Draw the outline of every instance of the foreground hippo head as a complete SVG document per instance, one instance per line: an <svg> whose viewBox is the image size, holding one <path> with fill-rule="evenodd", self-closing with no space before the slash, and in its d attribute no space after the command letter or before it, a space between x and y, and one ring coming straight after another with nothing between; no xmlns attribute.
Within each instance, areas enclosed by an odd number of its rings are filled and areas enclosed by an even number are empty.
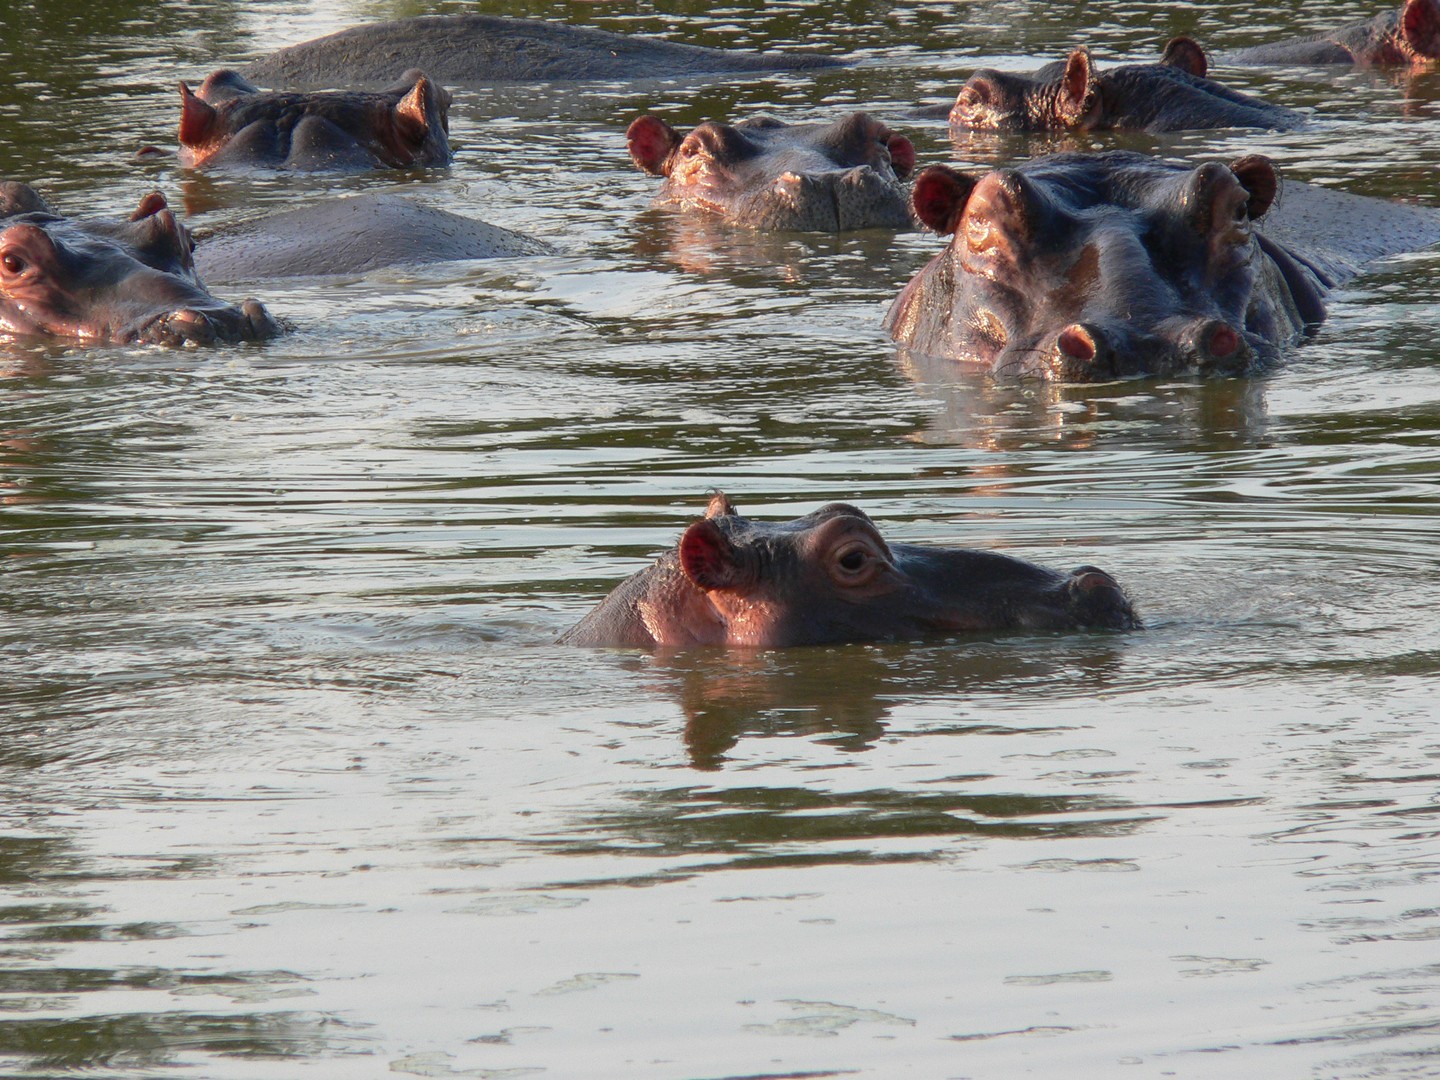
<svg viewBox="0 0 1440 1080"><path fill-rule="evenodd" d="M1278 176L1268 159L1252 155L1224 165L1214 161L1194 167L1119 151L1095 155L1061 154L975 177L945 166L930 166L918 176L913 193L916 216L940 234L954 233L951 243L908 284L890 309L886 322L896 340L920 354L949 357L999 373L1077 382L1150 374L1247 372L1278 357L1278 349L1324 315L1323 296L1328 280L1301 257L1256 232L1251 224L1265 214L1278 192Z"/></svg>
<svg viewBox="0 0 1440 1080"><path fill-rule="evenodd" d="M912 225L903 181L913 170L916 152L910 141L862 112L834 123L789 125L769 118L753 118L734 124L706 122L684 135L653 115L639 117L626 133L630 156L641 169L666 180L656 200L717 212L730 221L760 229L834 231L872 227L907 228Z"/></svg>
<svg viewBox="0 0 1440 1080"><path fill-rule="evenodd" d="M1420 66L1440 61L1440 0L1406 0L1398 9L1383 13L1369 20L1298 39L1256 46L1226 54L1223 59L1238 64L1297 64L1304 65L1337 64L1400 66Z"/></svg>
<svg viewBox="0 0 1440 1080"><path fill-rule="evenodd" d="M1082 130L1131 129L1159 132L1177 130L1240 127L1291 129L1305 122L1300 114L1232 90L1207 77L1208 61L1202 48L1189 37L1170 40L1159 63L1126 65L1101 72L1084 47L1074 50L1065 62L1048 65L1033 74L1011 73L987 69L976 72L960 90L949 116L952 127L991 131Z"/></svg>
<svg viewBox="0 0 1440 1080"><path fill-rule="evenodd" d="M128 221L76 221L61 217L32 189L22 183L0 182L0 336L51 336L90 342L176 344L263 340L277 335L279 326L258 301L248 300L238 307L211 296L194 272L191 235L178 223L160 193L148 194Z"/></svg>
<svg viewBox="0 0 1440 1080"><path fill-rule="evenodd" d="M993 552L886 543L868 517L854 506L836 502L790 522L767 523L742 518L723 494L714 495L704 518L687 527L674 550L618 586L602 603L559 640L576 645L636 647L714 645L769 647L911 638L933 633L1022 629L1134 629L1140 625L1121 587L1105 572L1086 566L1066 574Z"/></svg>
<svg viewBox="0 0 1440 1080"><path fill-rule="evenodd" d="M452 97L418 71L408 71L397 85L384 92L333 91L306 93L261 91L232 70L221 70L209 75L196 94L181 82L182 113L178 131L180 164L187 166L253 166L310 170L324 169L445 166L453 159L448 138L448 109Z"/></svg>

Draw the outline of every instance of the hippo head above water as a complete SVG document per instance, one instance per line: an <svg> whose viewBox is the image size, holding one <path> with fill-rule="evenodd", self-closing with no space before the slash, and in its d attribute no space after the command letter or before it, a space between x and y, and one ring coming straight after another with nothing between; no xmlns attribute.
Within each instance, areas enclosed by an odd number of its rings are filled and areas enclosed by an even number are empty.
<svg viewBox="0 0 1440 1080"><path fill-rule="evenodd" d="M1227 53L1222 59L1237 64L1282 64L1315 65L1335 64L1417 67L1440 62L1440 0L1404 0L1400 7L1361 22L1296 39L1254 46Z"/></svg>
<svg viewBox="0 0 1440 1080"><path fill-rule="evenodd" d="M914 638L928 634L973 631L1098 628L1128 630L1140 625L1121 587L1105 572L1086 565L1066 574L993 552L886 543L868 516L849 504L833 503L793 521L769 523L742 518L725 495L713 495L704 518L688 526L674 549L617 587L602 603L559 640L566 644L631 647L710 645L769 647Z"/></svg>
<svg viewBox="0 0 1440 1080"><path fill-rule="evenodd" d="M1277 197L1279 181L1271 161L1255 154L1224 165L1214 161L1196 167L1118 151L1094 155L1060 154L975 177L943 165L928 167L916 180L913 196L917 216L937 232L954 238L901 292L885 320L896 340L919 354L952 358L999 374L1040 377L1069 382L1098 381L1143 374L1240 374L1276 359L1279 348L1324 316L1323 295L1329 280L1300 256L1259 234L1253 226Z"/></svg>
<svg viewBox="0 0 1440 1080"><path fill-rule="evenodd" d="M222 69L208 76L197 93L181 82L182 113L178 131L180 164L190 167L220 166L284 168L306 170L426 167L447 165L453 160L448 139L449 93L415 69L406 73L398 84L385 92L332 91L307 93L261 91L235 72Z"/></svg>
<svg viewBox="0 0 1440 1080"><path fill-rule="evenodd" d="M1202 48L1189 37L1172 38L1158 63L1125 65L1101 71L1083 46L1072 51L1067 60L1044 67L1031 75L986 69L976 72L960 90L949 116L952 127L986 131L1089 130L1128 129L1158 132L1191 129L1242 127L1290 129L1305 123L1302 115L1230 89L1207 77L1208 61Z"/></svg>
<svg viewBox="0 0 1440 1080"><path fill-rule="evenodd" d="M193 242L158 192L146 196L129 220L71 220L58 215L32 188L16 182L0 182L0 337L50 336L90 342L168 344L264 340L279 333L279 326L258 301L248 300L238 307L211 296L196 274L192 256Z"/></svg>
<svg viewBox="0 0 1440 1080"><path fill-rule="evenodd" d="M758 229L836 231L871 227L909 228L912 224L904 181L915 167L915 149L909 140L863 112L831 124L787 124L768 118L752 118L733 124L707 122L684 134L657 117L648 114L633 121L626 134L631 159L646 172L666 179L656 200L722 214L726 220Z"/></svg>

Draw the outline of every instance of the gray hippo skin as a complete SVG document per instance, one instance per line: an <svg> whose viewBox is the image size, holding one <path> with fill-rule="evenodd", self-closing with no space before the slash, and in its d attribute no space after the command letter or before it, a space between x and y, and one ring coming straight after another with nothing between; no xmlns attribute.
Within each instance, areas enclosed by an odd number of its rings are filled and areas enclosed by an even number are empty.
<svg viewBox="0 0 1440 1080"><path fill-rule="evenodd" d="M1222 59L1230 63L1250 65L1323 65L1328 64L1417 66L1440 61L1440 0L1406 0L1399 9L1379 15L1369 20L1299 39L1251 47L1224 54Z"/></svg>
<svg viewBox="0 0 1440 1080"><path fill-rule="evenodd" d="M447 165L453 160L448 138L448 109L452 97L418 70L408 71L399 83L384 92L335 91L306 93L262 91L233 71L219 70L207 77L197 93L180 83L182 109L178 132L180 165L191 167L261 167L306 170L426 167Z"/></svg>
<svg viewBox="0 0 1440 1080"><path fill-rule="evenodd" d="M542 254L551 250L544 243L487 223L421 204L400 195L374 193L331 199L202 233L194 256L197 267L207 279L222 282L252 281L280 277L345 275L362 274L390 266Z"/></svg>
<svg viewBox="0 0 1440 1080"><path fill-rule="evenodd" d="M1191 39L1182 37L1171 40L1158 63L1124 65L1100 71L1085 47L1075 49L1065 61L1047 65L1031 75L986 69L976 72L960 90L948 117L953 128L988 131L1089 130L1141 130L1153 133L1192 129L1239 128L1294 129L1306 122L1300 113L1236 92L1207 77L1208 63L1203 49Z"/></svg>
<svg viewBox="0 0 1440 1080"><path fill-rule="evenodd" d="M54 337L89 343L140 343L172 345L266 340L280 332L278 324L255 299L236 306L210 295L194 268L191 236L177 221L158 192L146 196L128 221L74 220L60 216L29 186L12 181L0 183L0 338Z"/></svg>
<svg viewBox="0 0 1440 1080"><path fill-rule="evenodd" d="M389 86L404 70L422 68L443 85L484 86L497 82L569 81L653 78L735 72L791 70L839 66L843 62L815 54L733 51L692 46L640 35L623 35L553 22L473 14L417 17L363 25L286 48L243 69L243 75L261 84L303 88L350 87L380 88Z"/></svg>
<svg viewBox="0 0 1440 1080"><path fill-rule="evenodd" d="M886 543L868 517L854 506L836 502L790 522L758 522L741 517L724 494L712 496L704 518L689 525L672 551L622 583L559 641L566 644L641 648L722 645L763 648L913 638L930 634L975 631L1099 628L1128 631L1141 625L1124 593L1111 576L1089 565L1066 574L993 552Z"/></svg>
<svg viewBox="0 0 1440 1080"><path fill-rule="evenodd" d="M752 118L733 124L707 122L683 134L658 117L645 115L632 122L626 134L631 157L642 170L665 179L656 201L717 213L730 222L764 230L836 231L871 227L912 228L905 180L914 168L915 150L909 139L862 112L830 124L786 124L770 118Z"/></svg>
<svg viewBox="0 0 1440 1080"><path fill-rule="evenodd" d="M885 321L895 339L916 354L949 358L999 374L1084 383L1138 375L1247 374L1276 361L1282 348L1325 317L1324 296L1368 259L1425 246L1440 237L1440 217L1426 210L1290 183L1275 222L1263 221L1280 191L1273 163L1258 155L1196 167L1121 151L1100 154L1059 154L973 177L947 166L930 166L917 177L912 195L918 219L953 240L900 292Z"/></svg>

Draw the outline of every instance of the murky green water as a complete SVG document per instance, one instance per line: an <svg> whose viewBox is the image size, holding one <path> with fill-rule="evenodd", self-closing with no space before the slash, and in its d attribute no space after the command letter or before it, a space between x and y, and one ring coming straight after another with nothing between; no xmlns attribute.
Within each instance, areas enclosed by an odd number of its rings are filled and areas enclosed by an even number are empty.
<svg viewBox="0 0 1440 1080"><path fill-rule="evenodd" d="M867 57L861 69L707 84L503 89L457 96L454 169L393 184L556 245L557 257L246 287L299 329L265 348L8 350L0 356L0 1074L18 1077L540 1076L567 1077L1433 1077L1440 1068L1439 628L1440 254L1397 259L1342 290L1318 339L1264 380L1065 388L1000 385L901 364L878 324L888 300L940 243L926 235L763 238L706 227L647 208L654 181L629 166L622 129L640 110L663 110L681 123L762 110L791 119L943 99L980 63L1047 60L1082 40L1105 57L1144 58L1177 31L1236 46L1369 13L1369 4L1157 5L690 3L477 5L723 45L814 45ZM550 645L605 589L669 543L717 485L754 516L791 516L840 497L862 504L892 538L996 547L1062 567L1093 561L1122 578L1151 626L1143 634L978 637L913 645L657 657ZM461 5L92 1L0 12L0 147L4 169L74 212L119 213L157 185L202 226L257 207L392 183L379 177L211 178L129 158L140 144L173 145L177 79L357 21ZM1335 118L1293 134L1197 133L1125 144L1195 158L1265 151L1293 176L1440 205L1440 76L1241 70L1232 82ZM1005 160L1038 144L950 141L943 124L909 125L923 160Z"/></svg>

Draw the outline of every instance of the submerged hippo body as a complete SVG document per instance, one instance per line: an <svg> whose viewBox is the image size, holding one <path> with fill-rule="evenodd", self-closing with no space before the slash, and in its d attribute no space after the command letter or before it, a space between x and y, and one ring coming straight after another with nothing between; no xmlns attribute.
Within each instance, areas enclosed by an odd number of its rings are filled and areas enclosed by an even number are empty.
<svg viewBox="0 0 1440 1080"><path fill-rule="evenodd" d="M930 166L915 180L914 203L918 218L952 241L902 290L885 319L895 339L916 354L951 358L1000 374L1079 382L1140 375L1248 373L1274 361L1282 348L1325 317L1325 294L1367 260L1423 246L1440 238L1440 219L1433 212L1296 184L1288 185L1278 221L1256 226L1279 195L1279 180L1269 160L1252 154L1227 166L1213 161L1196 167L1119 151L1100 154L1059 154L975 177L944 166ZM1307 216L1307 202L1320 210Z"/></svg>
<svg viewBox="0 0 1440 1080"><path fill-rule="evenodd" d="M542 254L550 249L539 241L487 223L421 204L400 195L374 193L328 200L221 228L201 238L195 252L195 263L208 280L234 282L284 277L362 274L390 266Z"/></svg>
<svg viewBox="0 0 1440 1080"><path fill-rule="evenodd" d="M1179 130L1252 127L1287 130L1303 125L1303 115L1230 89L1207 77L1208 61L1202 47L1187 37L1172 39L1158 63L1124 65L1100 71L1084 47L1074 50L1067 59L1029 74L984 70L976 72L959 92L948 116L953 128L994 131L1083 130L1123 129L1162 132Z"/></svg>
<svg viewBox="0 0 1440 1080"><path fill-rule="evenodd" d="M262 91L231 70L220 70L207 77L197 93L181 82L182 111L178 131L180 165L191 167L261 167L309 170L447 166L452 158L448 137L449 94L417 70L407 72L399 84L381 92L336 91L307 93Z"/></svg>
<svg viewBox="0 0 1440 1080"><path fill-rule="evenodd" d="M129 220L71 220L56 213L30 186L8 181L0 184L0 337L55 337L95 343L179 344L265 340L278 334L280 327L259 302L248 300L236 307L209 294L195 270L190 234L178 223L159 192L146 196Z"/></svg>
<svg viewBox="0 0 1440 1080"><path fill-rule="evenodd" d="M388 86L405 70L421 67L442 85L485 86L497 82L570 81L651 78L733 72L788 70L838 66L842 62L816 54L732 51L694 46L641 35L624 35L547 21L472 14L415 17L362 25L286 48L243 69L244 76L263 84L303 88Z"/></svg>
<svg viewBox="0 0 1440 1080"><path fill-rule="evenodd" d="M1440 0L1406 0L1399 9L1384 13L1369 20L1298 39L1256 46L1225 54L1223 59L1230 63L1250 65L1324 65L1328 64L1416 66L1440 61Z"/></svg>
<svg viewBox="0 0 1440 1080"><path fill-rule="evenodd" d="M730 124L707 122L683 134L658 117L645 115L632 122L626 134L631 157L642 170L665 179L656 201L720 214L732 223L768 230L835 231L871 227L908 228L913 224L904 180L914 168L915 150L909 140L863 112L833 123L789 125L769 118L753 118Z"/></svg>
<svg viewBox="0 0 1440 1080"><path fill-rule="evenodd" d="M674 550L621 584L559 641L577 645L651 648L708 645L771 647L911 638L934 633L1020 629L1135 628L1140 625L1127 598L1112 577L1090 566L1065 574L993 552L885 543L868 517L853 506L836 502L790 522L758 522L741 517L723 494L714 495L703 519L688 526Z"/></svg>

